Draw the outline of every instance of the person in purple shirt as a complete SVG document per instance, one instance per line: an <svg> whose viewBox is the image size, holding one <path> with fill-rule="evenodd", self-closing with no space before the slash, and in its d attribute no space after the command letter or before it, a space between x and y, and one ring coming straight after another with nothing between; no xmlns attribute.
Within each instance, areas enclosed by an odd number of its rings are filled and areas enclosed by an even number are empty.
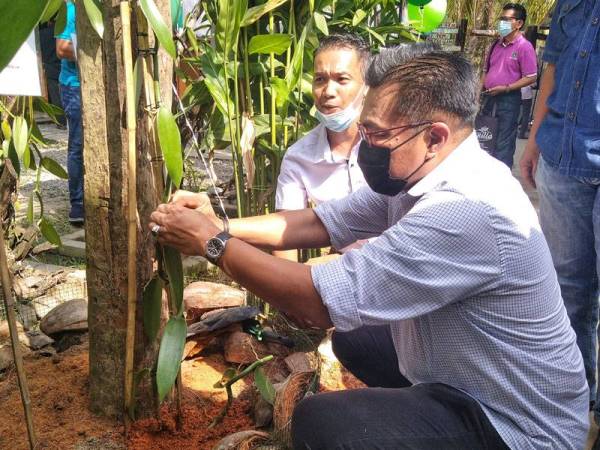
<svg viewBox="0 0 600 450"><path fill-rule="evenodd" d="M535 50L530 42L526 40L521 31L526 19L526 10L521 4L509 3L503 6L502 14L498 21L497 30L501 38L493 43L490 49L483 81L483 92L486 96L483 109L483 114L495 114L498 121L498 136L494 156L512 169L515 150L521 101L521 88L531 85L536 81L537 69L537 62Z"/></svg>
<svg viewBox="0 0 600 450"><path fill-rule="evenodd" d="M595 422L600 425L600 399L597 388L599 284L600 268L600 157L600 0L559 0L555 8L542 59L548 64L542 75L532 130L520 165L524 180L538 189L540 200L540 222L549 245L564 301L582 353L590 392L590 406L594 411ZM600 438L592 448L600 450Z"/></svg>

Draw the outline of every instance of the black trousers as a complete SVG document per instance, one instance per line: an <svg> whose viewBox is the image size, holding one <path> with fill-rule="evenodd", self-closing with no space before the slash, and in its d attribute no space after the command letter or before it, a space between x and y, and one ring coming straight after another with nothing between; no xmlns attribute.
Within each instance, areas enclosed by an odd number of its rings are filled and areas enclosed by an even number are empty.
<svg viewBox="0 0 600 450"><path fill-rule="evenodd" d="M312 449L340 450L344 449L435 450L455 449L459 450L492 449L504 450L508 448L487 418L477 402L467 395L449 386L437 383L413 385L400 373L390 331L387 327L366 327L347 333L334 332L332 340L334 352L342 364L370 388L324 393L308 397L301 401L295 410L292 421L292 430L294 449Z"/></svg>

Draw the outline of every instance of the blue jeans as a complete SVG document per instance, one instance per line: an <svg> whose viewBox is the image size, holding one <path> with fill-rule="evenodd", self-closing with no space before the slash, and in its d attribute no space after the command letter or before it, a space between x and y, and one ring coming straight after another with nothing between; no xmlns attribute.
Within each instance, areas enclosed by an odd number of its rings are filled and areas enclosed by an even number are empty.
<svg viewBox="0 0 600 450"><path fill-rule="evenodd" d="M504 163L511 169L513 165L513 159L516 147L516 142L521 104L521 95L520 91L514 91L509 93L486 97L482 113L488 115L492 115L495 105L495 116L498 122L496 148L493 156Z"/></svg>
<svg viewBox="0 0 600 450"><path fill-rule="evenodd" d="M596 399L597 384L596 380L597 360L597 333L599 305L598 275L600 271L600 201L600 179L595 178L571 177L562 175L540 157L537 170L536 181L540 199L540 222L549 246L561 289L562 295L572 326L576 333L578 345L583 357L586 374L590 390L590 401L596 401L596 417L600 420L600 403Z"/></svg>
<svg viewBox="0 0 600 450"><path fill-rule="evenodd" d="M83 205L83 178L84 180L83 161L82 124L81 115L81 100L80 87L67 86L61 84L60 89L61 99L68 126L68 155L67 163L69 192L71 207L80 209Z"/></svg>

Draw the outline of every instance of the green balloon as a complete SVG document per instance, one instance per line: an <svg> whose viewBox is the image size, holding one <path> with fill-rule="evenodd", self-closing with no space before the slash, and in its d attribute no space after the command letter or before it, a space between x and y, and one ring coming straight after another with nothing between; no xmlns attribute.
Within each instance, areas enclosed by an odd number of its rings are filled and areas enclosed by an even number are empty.
<svg viewBox="0 0 600 450"><path fill-rule="evenodd" d="M433 0L408 0L408 4L411 4L417 6L423 6L431 2Z"/></svg>
<svg viewBox="0 0 600 450"><path fill-rule="evenodd" d="M422 33L428 33L439 27L443 22L446 14L447 4L447 0L432 0L424 6L417 6L411 3L408 4L408 17L412 27L416 30ZM422 1L420 0L411 0L414 1Z"/></svg>

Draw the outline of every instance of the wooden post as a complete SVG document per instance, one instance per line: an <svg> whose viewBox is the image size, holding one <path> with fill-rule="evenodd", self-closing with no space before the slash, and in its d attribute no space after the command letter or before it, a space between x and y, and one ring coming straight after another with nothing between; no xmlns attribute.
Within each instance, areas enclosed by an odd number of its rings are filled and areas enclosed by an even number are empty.
<svg viewBox="0 0 600 450"><path fill-rule="evenodd" d="M128 132L128 147L127 164L129 176L128 181L127 210L128 238L127 318L125 368L125 381L124 392L126 427L128 429L129 420L126 419L133 413L135 400L133 396L134 370L134 355L136 316L137 290L137 197L136 184L137 180L136 173L137 160L136 149L136 112L131 39L131 13L128 1L121 1L120 8L123 38L123 61L126 92L126 124Z"/></svg>
<svg viewBox="0 0 600 450"><path fill-rule="evenodd" d="M525 32L524 34L526 39L532 44L534 49L536 49L537 45L538 33L538 27L534 25L527 27Z"/></svg>
<svg viewBox="0 0 600 450"><path fill-rule="evenodd" d="M466 43L467 32L468 24L468 19L464 18L460 20L458 28L458 32L456 36L455 45L459 47L461 52L464 52Z"/></svg>
<svg viewBox="0 0 600 450"><path fill-rule="evenodd" d="M14 299L12 293L12 282L8 267L8 262L5 248L4 231L2 224L2 220L4 212L16 183L16 174L10 160L5 160L3 173L0 178L0 199L3 201L0 204L0 277L3 290L4 302L9 329L13 355L22 402L26 421L30 449L34 450L37 444L32 415L30 395L28 387L21 354L19 346L18 332L14 310L15 306Z"/></svg>

